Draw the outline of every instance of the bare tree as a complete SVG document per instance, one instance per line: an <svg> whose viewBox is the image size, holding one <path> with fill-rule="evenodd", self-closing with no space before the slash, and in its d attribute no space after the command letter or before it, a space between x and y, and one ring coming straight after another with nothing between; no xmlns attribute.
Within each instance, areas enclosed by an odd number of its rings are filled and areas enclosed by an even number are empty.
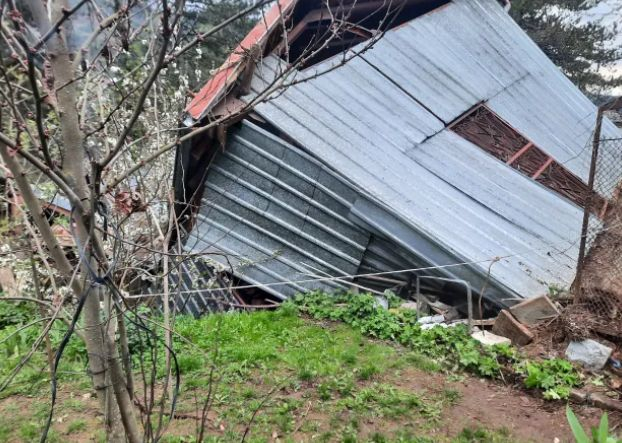
<svg viewBox="0 0 622 443"><path fill-rule="evenodd" d="M67 322L67 333L56 351L51 370L57 368L65 346L81 321L80 334L88 352L89 370L104 418L109 441L157 441L166 430L164 404L168 404L173 418L179 377L174 368L173 335L167 281L171 256L183 261L183 250L168 248L177 235L171 188L174 149L187 140L238 120L258 103L299 81L296 77L297 67L306 66L334 40L340 38L339 28L351 27L345 6L339 6L340 16L328 16L332 23L293 59L288 59L287 37L289 8L281 8L277 26L283 35L280 51L285 61L276 76L258 93L232 111L214 115L189 131L178 131L189 87L209 74L198 65L193 73L181 72L178 65L190 66L203 46L213 44L211 38L249 15L260 20L270 0L262 0L242 5L237 12L204 32L193 32L193 23L185 23L195 6L183 0L1 0L0 5L0 155L27 212L26 220L36 255L53 282L47 289L50 301L31 298L45 308L48 316L37 348L56 319ZM142 317L125 295L141 287L140 280L163 279L165 325ZM69 229L75 244L71 249L62 245L42 207L41 190L46 189L70 201ZM135 384L128 342L128 328L145 332L147 356L140 355L142 389ZM163 345L167 353L166 379L161 394L156 393L157 329L165 330ZM334 69L373 44L381 35L371 34L365 47L344 54L325 70ZM238 48L248 64L260 63L263 47ZM201 438L211 396L201 408ZM151 417L157 404L161 406L158 423L154 428ZM56 377L52 376L52 407L56 397ZM45 441L53 412L53 407L41 440Z"/></svg>

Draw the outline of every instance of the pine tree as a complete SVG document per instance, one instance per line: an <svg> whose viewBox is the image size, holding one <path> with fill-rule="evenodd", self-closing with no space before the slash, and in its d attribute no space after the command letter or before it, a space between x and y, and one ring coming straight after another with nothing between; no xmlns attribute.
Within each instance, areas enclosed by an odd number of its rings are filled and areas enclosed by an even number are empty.
<svg viewBox="0 0 622 443"><path fill-rule="evenodd" d="M622 58L621 49L613 44L618 32L616 26L608 27L596 22L585 22L583 14L604 0L513 0L510 12L513 17L546 54L579 88L593 97L603 94L610 88L622 85L622 78L616 78L603 74L603 68L611 67Z"/></svg>
<svg viewBox="0 0 622 443"><path fill-rule="evenodd" d="M235 21L224 29L209 38L208 44L203 44L192 61L185 60L186 66L179 66L185 72L196 72L196 76L191 76L191 89L198 89L209 77L211 71L220 67L227 57L237 46L260 17L260 11L256 11ZM189 38L198 32L204 32L224 21L252 4L250 0L204 0L188 2L184 32Z"/></svg>

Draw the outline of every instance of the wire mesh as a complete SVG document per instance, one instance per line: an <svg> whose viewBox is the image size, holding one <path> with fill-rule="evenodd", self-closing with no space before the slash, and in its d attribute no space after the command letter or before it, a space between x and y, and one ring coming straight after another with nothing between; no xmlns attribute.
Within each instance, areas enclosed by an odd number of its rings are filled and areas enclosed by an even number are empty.
<svg viewBox="0 0 622 443"><path fill-rule="evenodd" d="M575 303L567 310L565 314L576 335L604 334L613 337L622 338L622 202L620 198L620 192L622 184L622 138L611 139L601 138L598 143L593 143L596 154L592 156L591 174L593 174L592 192L586 197L585 212L587 221L582 234L585 243L584 254L579 256L579 271L575 285Z"/></svg>

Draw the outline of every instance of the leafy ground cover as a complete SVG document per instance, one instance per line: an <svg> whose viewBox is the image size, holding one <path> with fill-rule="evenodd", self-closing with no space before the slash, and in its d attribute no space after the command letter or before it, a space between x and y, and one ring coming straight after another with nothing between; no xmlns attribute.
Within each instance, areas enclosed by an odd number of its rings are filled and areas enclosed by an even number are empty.
<svg viewBox="0 0 622 443"><path fill-rule="evenodd" d="M345 322L366 335L385 340L395 341L436 362L446 369L464 370L483 377L504 379L505 375L523 379L525 387L543 390L544 399L554 400L567 399L572 388L582 385L580 374L568 361L558 358L540 361L530 361L523 357L510 345L483 346L469 335L465 325L448 328L437 327L423 331L417 321L417 312L411 309L399 309L399 300L393 300L394 308L388 310L381 307L373 296L368 294L342 294L330 295L319 291L303 296L296 297L292 305L316 319L327 319Z"/></svg>
<svg viewBox="0 0 622 443"><path fill-rule="evenodd" d="M182 418L172 421L165 442L195 442L198 409L208 393L212 363L216 369L213 386L214 404L209 414L208 441L237 441L255 414L248 441L497 442L566 440L570 435L561 401L555 407L501 382L505 369L516 366L524 369L516 380L536 380L539 388L566 386L572 371L535 362L523 362L511 348L484 349L473 343L462 328L420 331L411 313L397 309L380 310L371 296L330 297L315 294L272 312L238 313L207 316L199 319L179 318L176 323L176 347L182 378L178 412ZM77 340L64 358L60 373L59 402L50 441L102 441L97 403L89 389L89 381L84 372L85 354ZM45 356L41 354L31 361L0 402L0 441L36 441L49 407L48 379ZM0 331L0 342L8 358L0 360L0 373L4 378L37 333L12 323ZM584 423L595 423L599 415L590 410L580 410ZM61 328L52 334L53 345L58 343Z"/></svg>

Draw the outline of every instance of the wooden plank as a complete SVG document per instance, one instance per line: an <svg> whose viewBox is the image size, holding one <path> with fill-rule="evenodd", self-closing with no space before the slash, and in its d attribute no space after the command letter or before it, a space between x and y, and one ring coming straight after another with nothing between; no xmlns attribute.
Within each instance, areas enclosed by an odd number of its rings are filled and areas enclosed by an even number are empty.
<svg viewBox="0 0 622 443"><path fill-rule="evenodd" d="M532 178L535 179L539 177L553 162L555 160L551 157L549 157L545 163L532 175Z"/></svg>
<svg viewBox="0 0 622 443"><path fill-rule="evenodd" d="M515 153L512 156L506 163L510 165L514 162L521 156L534 146L533 142L529 142Z"/></svg>

